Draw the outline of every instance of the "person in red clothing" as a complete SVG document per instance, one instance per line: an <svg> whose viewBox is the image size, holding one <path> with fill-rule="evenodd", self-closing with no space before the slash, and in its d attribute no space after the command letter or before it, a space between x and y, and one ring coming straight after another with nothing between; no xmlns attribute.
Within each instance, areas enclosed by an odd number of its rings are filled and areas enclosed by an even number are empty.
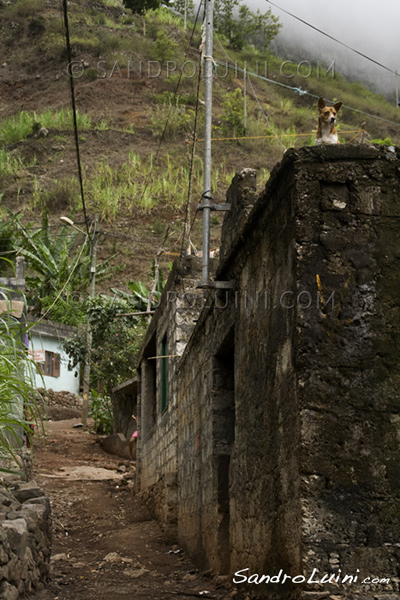
<svg viewBox="0 0 400 600"><path fill-rule="evenodd" d="M137 434L138 436L137 430L135 430L132 435L129 441L129 451L131 459L133 459L133 451L135 447L137 440ZM132 417L135 421L137 424L137 419L134 414Z"/></svg>

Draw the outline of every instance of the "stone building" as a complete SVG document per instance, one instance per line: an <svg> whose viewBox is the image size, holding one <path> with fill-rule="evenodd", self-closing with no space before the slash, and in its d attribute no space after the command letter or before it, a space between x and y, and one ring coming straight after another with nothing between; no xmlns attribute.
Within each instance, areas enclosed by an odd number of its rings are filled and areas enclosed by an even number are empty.
<svg viewBox="0 0 400 600"><path fill-rule="evenodd" d="M395 149L345 145L289 150L274 170L264 192L257 194L255 172L248 169L235 177L226 197L232 206L223 223L220 259L214 279L227 283L228 290L204 292L196 288L196 272L191 273L191 259L176 266L148 332L139 361L139 399L138 483L142 494L158 517L202 568L233 575L239 588L265 598L323 598L333 594L386 600L399 597L400 519L400 404L399 319L400 153ZM183 273L176 282L178 271L187 268L193 279L190 294ZM261 583L253 574L266 575Z"/></svg>

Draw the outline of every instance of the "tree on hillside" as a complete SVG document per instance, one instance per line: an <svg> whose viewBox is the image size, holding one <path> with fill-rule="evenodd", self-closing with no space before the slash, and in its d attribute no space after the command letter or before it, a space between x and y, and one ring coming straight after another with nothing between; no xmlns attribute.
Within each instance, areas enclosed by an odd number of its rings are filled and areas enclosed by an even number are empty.
<svg viewBox="0 0 400 600"><path fill-rule="evenodd" d="M267 49L269 45L279 32L282 26L283 25L279 22L279 18L272 14L271 9L270 9L265 13L261 13L259 8L254 16L254 31L256 39L258 39L258 43L255 44L260 47L263 52Z"/></svg>
<svg viewBox="0 0 400 600"><path fill-rule="evenodd" d="M240 5L240 0L215 0L214 9L214 25L216 30L227 38L231 47L238 32L237 22L235 18L235 13Z"/></svg>
<svg viewBox="0 0 400 600"><path fill-rule="evenodd" d="M154 10L160 7L161 4L168 5L170 0L123 0L124 6L129 9L136 14L143 15L149 10Z"/></svg>
<svg viewBox="0 0 400 600"><path fill-rule="evenodd" d="M271 9L264 13L259 10L254 14L247 5L241 4L241 0L215 0L215 4L214 21L216 30L227 38L229 43L230 47L236 50L240 50L247 44L252 43L264 51L279 32L282 25L279 21L279 18L272 14Z"/></svg>
<svg viewBox="0 0 400 600"><path fill-rule="evenodd" d="M186 15L188 19L193 18L194 14L194 12L195 4L193 0L174 0L172 6L172 7L180 16L184 17L186 10Z"/></svg>

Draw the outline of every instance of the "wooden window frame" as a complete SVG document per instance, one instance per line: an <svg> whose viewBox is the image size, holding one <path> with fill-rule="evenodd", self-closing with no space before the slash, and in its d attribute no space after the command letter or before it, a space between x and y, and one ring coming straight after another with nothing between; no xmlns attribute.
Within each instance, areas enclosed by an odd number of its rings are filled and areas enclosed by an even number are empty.
<svg viewBox="0 0 400 600"><path fill-rule="evenodd" d="M39 367L43 376L54 377L60 377L61 363L61 355L55 352L45 351L45 359L43 363L39 363Z"/></svg>

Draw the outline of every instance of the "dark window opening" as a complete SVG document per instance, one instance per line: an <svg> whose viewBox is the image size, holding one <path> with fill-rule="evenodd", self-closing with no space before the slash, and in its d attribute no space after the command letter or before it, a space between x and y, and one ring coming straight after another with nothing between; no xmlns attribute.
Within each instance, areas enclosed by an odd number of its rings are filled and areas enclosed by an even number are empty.
<svg viewBox="0 0 400 600"><path fill-rule="evenodd" d="M141 379L142 425L142 434L144 439L156 423L156 418L157 396L156 392L157 388L157 374L156 343L155 336L153 336L145 350L145 356L143 359L141 366Z"/></svg>
<svg viewBox="0 0 400 600"><path fill-rule="evenodd" d="M167 337L165 334L161 343L161 355L160 359L161 377L161 414L165 411L168 405L168 352Z"/></svg>
<svg viewBox="0 0 400 600"><path fill-rule="evenodd" d="M231 453L235 438L235 387L234 383L235 363L234 330L232 329L226 337L213 360L213 446L216 457L218 510L221 518L218 528L218 554L220 558L220 571L227 574L230 569L230 498L231 492L230 465Z"/></svg>

